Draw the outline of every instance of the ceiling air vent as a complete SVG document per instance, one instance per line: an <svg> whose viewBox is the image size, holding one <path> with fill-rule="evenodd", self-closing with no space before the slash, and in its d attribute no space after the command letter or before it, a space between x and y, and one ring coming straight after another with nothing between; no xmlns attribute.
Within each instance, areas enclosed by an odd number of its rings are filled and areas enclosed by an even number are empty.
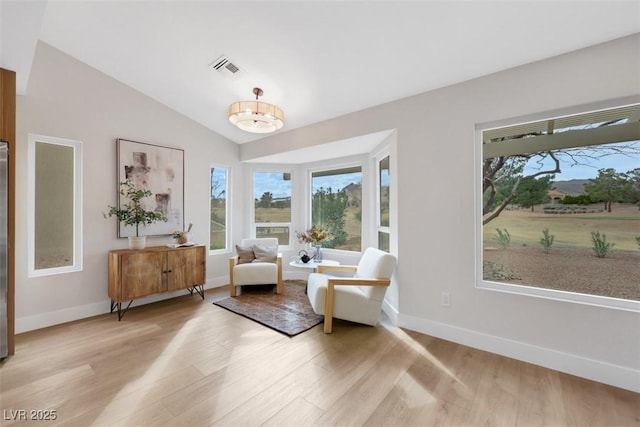
<svg viewBox="0 0 640 427"><path fill-rule="evenodd" d="M237 73L239 71L239 67L238 67L229 60L229 58L223 55L210 64L210 67L219 72L227 71L233 74Z"/></svg>

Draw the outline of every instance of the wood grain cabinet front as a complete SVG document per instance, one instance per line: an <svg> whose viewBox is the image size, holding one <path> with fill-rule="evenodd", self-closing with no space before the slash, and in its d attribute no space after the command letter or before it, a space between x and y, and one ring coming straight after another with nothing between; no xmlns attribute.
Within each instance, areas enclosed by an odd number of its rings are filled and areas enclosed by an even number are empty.
<svg viewBox="0 0 640 427"><path fill-rule="evenodd" d="M204 299L204 286L206 278L205 245L199 245L191 247L173 248L160 246L147 248L143 250L114 250L109 252L109 286L108 291L111 302L111 313L117 308L119 321L131 304L133 300L147 296L161 293L185 289L192 293L196 291ZM128 301L127 306L122 310L122 303Z"/></svg>

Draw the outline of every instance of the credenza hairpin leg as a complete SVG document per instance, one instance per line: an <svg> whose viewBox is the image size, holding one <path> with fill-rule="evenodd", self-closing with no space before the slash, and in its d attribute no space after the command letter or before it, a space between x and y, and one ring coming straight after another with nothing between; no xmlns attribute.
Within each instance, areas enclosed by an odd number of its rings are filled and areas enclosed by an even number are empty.
<svg viewBox="0 0 640 427"><path fill-rule="evenodd" d="M129 301L129 302L123 311L122 308L122 303L120 302L116 302L113 300L111 300L111 313L113 313L114 309L117 308L118 317L118 321L120 321L130 306L132 304L133 300Z"/></svg>
<svg viewBox="0 0 640 427"><path fill-rule="evenodd" d="M188 288L188 292L189 290L190 294L193 294L194 290L201 296L202 300L204 300L204 285L196 285L191 288Z"/></svg>

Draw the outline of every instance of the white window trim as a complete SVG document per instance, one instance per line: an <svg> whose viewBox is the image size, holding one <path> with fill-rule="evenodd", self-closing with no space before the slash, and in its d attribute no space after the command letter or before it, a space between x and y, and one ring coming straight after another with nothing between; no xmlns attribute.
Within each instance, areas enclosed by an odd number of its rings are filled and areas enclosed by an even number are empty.
<svg viewBox="0 0 640 427"><path fill-rule="evenodd" d="M28 134L27 156L28 160L28 172L27 183L28 187L27 210L27 259L28 277L36 277L83 271L83 261L82 191L82 142L78 141L35 134ZM74 217L73 232L73 262L70 266L41 269L35 269L35 146L36 142L72 147L74 151L74 190L73 213Z"/></svg>
<svg viewBox="0 0 640 427"><path fill-rule="evenodd" d="M225 248L212 250L208 249L210 255L231 252L231 240L232 220L231 213L232 197L230 189L232 188L231 184L232 174L232 169L229 165L215 164L211 164L209 168L209 181L211 178L211 169L217 168L226 170L226 184L225 193L226 197L225 216ZM209 219L209 230L208 234L209 238L209 249L211 245L211 220ZM211 182L209 188L209 208L210 210L211 190ZM211 214L209 210L209 218Z"/></svg>
<svg viewBox="0 0 640 427"><path fill-rule="evenodd" d="M582 294L565 291L489 281L483 279L483 241L482 208L483 204L482 195L482 170L481 166L483 158L482 142L482 131L487 129L512 125L568 115L579 114L586 112L622 106L640 102L639 95L622 99L605 101L584 106L579 106L533 115L486 123L477 124L475 128L474 156L475 174L475 220L475 287L479 289L509 293L554 300L608 308L627 311L640 312L640 302L595 295Z"/></svg>
<svg viewBox="0 0 640 427"><path fill-rule="evenodd" d="M375 178L375 222L376 230L374 238L375 240L376 246L379 250L378 233L385 233L389 235L389 242L391 235L391 226L381 226L381 195L380 191L381 187L380 170L380 162L387 157L389 157L389 176L391 176L391 159L390 150L388 147L377 153L374 158L375 166L374 164ZM392 209L390 205L388 209Z"/></svg>

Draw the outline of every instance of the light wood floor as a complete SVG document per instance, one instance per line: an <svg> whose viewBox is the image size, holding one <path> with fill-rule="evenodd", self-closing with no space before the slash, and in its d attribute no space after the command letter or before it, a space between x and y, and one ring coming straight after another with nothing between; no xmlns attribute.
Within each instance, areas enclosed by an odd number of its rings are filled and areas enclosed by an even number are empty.
<svg viewBox="0 0 640 427"><path fill-rule="evenodd" d="M292 339L211 304L211 299L225 297L228 291L226 287L208 291L204 303L196 296L187 296L131 309L119 323L115 315L104 315L16 336L16 355L6 360L0 369L2 425L126 426L130 425L199 426L216 425L245 426L367 425L376 426L436 426L440 425L501 426L640 426L640 395L383 324L374 328L336 321L333 335L324 335L321 325ZM12 422L9 410L56 410L57 420L46 422Z"/></svg>

